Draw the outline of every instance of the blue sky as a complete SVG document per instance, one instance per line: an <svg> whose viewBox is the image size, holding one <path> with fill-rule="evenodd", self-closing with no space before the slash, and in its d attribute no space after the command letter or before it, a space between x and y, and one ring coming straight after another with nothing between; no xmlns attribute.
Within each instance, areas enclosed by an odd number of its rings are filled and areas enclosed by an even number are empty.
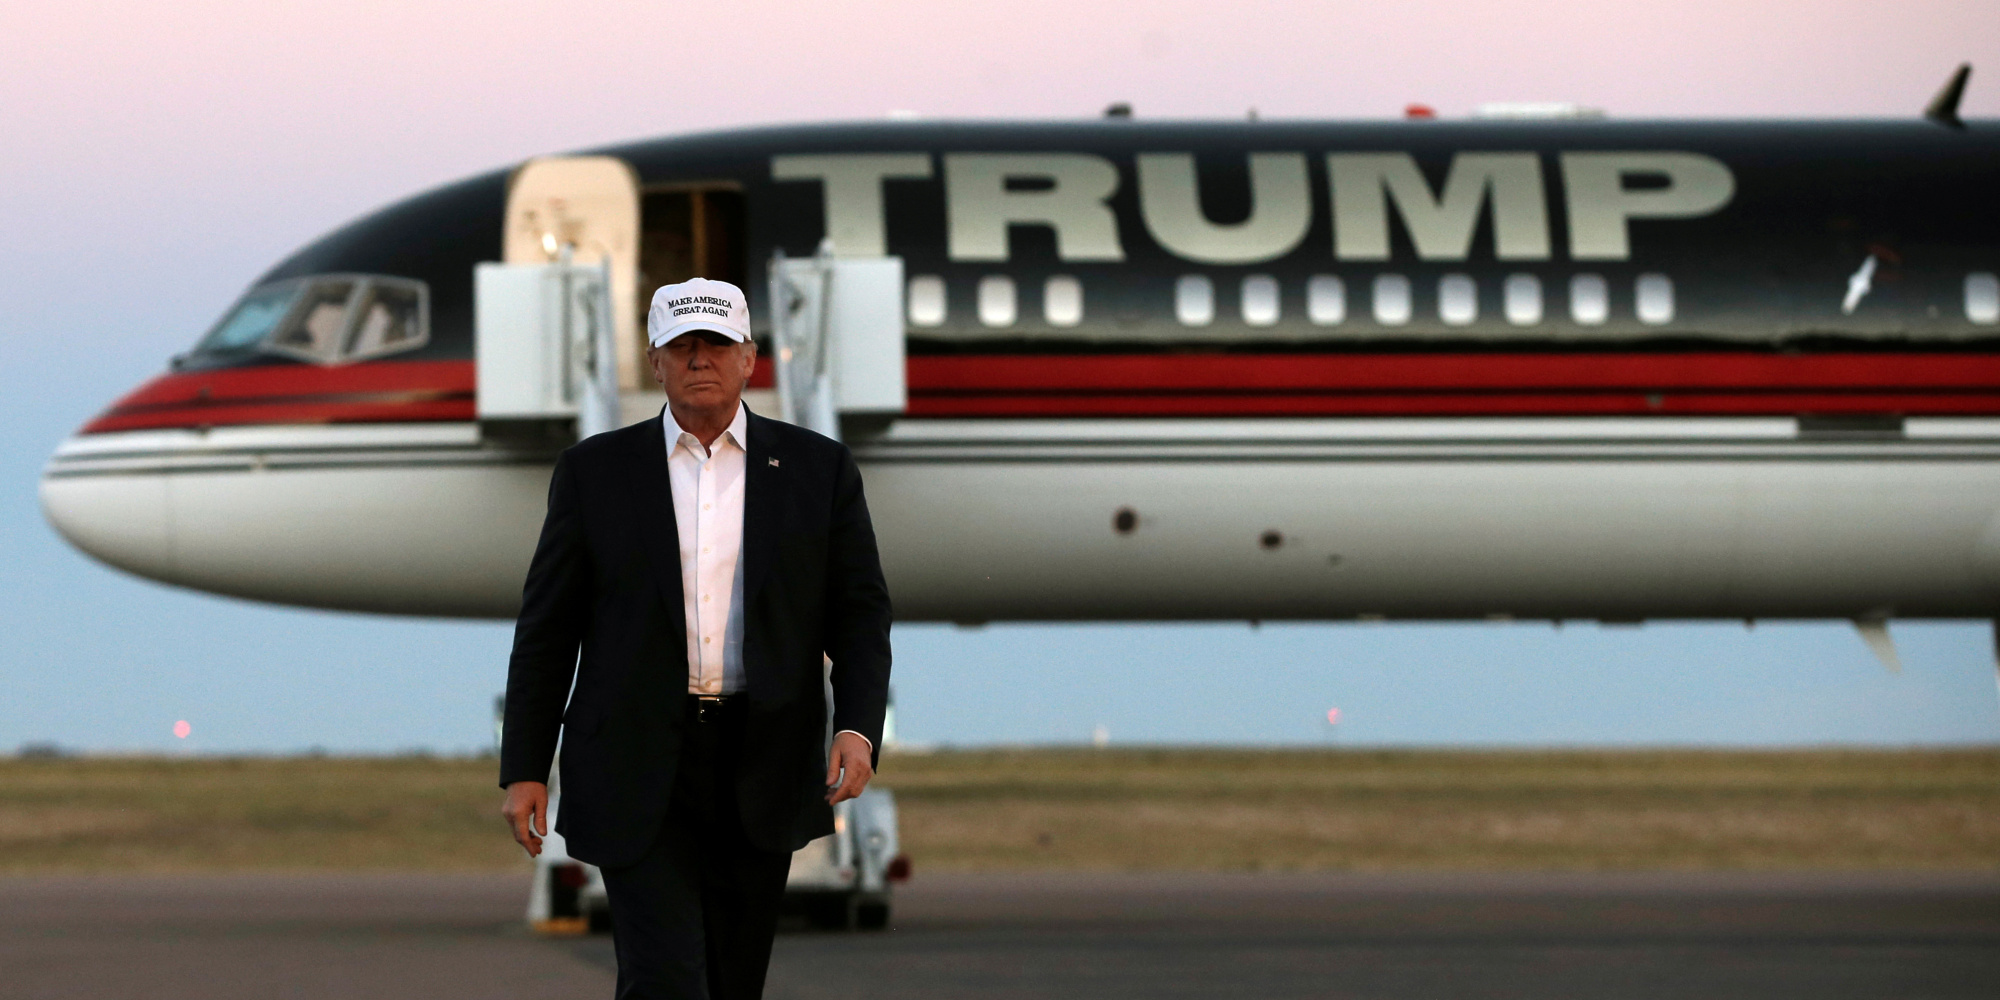
<svg viewBox="0 0 2000 1000"><path fill-rule="evenodd" d="M864 4L883 17L922 17L935 30L912 43L790 17L768 37L744 35L741 73L676 78L644 31L556 38L529 28L549 7L521 2L468 25L472 4L360 4L329 33L304 30L308 8L39 8L0 40L0 127L11 137L0 178L10 237L0 245L0 751L35 740L100 751L463 751L485 747L511 629L505 624L395 620L267 607L165 588L104 569L69 549L41 521L34 494L41 461L65 434L187 347L255 274L300 244L358 214L423 188L534 154L639 136L750 122L876 117L893 108L953 115L1081 116L1121 98L1148 115L1387 116L1420 99L1453 116L1484 100L1566 99L1604 105L1615 115L1913 115L1956 62L2000 51L2000 22L1975 3L1919 3L1884 22L1879 5L1691 2L1674 4L1240 5L1227 19L1194 2L1059 9L1067 36L965 4ZM1996 743L2000 709L1988 623L1896 623L1907 671L1890 677L1844 623L1588 625L1015 625L899 627L896 689L904 738L961 745L1085 741L1100 724L1116 742L1480 745ZM573 24L602 25L631 14L622 4L585 2L563 8ZM2000 114L2000 81L1974 73L1967 114ZM523 86L519 68L539 59L573 72L563 85ZM399 32L394 52L370 48L388 26Z"/></svg>

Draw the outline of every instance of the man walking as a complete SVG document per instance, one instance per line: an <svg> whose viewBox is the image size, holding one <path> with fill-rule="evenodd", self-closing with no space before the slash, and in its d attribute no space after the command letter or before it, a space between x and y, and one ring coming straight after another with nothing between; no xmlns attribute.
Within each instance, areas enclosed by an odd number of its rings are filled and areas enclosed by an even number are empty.
<svg viewBox="0 0 2000 1000"><path fill-rule="evenodd" d="M659 418L588 438L562 453L553 472L546 519L526 580L509 669L499 778L515 838L531 855L539 853L547 819L547 780L560 729L563 800L557 825L572 856L601 867L610 905L618 966L618 998L754 1000L761 994L792 851L833 830L831 804L858 795L872 776L887 703L890 609L858 470L847 448L816 433L749 413L740 400L756 355L743 293L732 284L698 278L657 290L648 315L649 362L669 401ZM834 739L827 747L822 658L830 659Z"/></svg>

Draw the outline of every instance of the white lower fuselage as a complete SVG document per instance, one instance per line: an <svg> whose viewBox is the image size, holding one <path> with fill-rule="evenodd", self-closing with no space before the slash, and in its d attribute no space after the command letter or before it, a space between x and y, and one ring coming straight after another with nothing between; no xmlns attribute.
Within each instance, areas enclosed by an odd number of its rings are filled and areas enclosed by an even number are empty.
<svg viewBox="0 0 2000 1000"><path fill-rule="evenodd" d="M1334 419L900 420L878 435L854 438L898 618L905 621L1415 618L1593 619L1811 617L1991 617L2000 591L2000 419L1910 418L1900 435L1813 438L1789 418ZM417 615L511 618L543 513L550 457L487 444L471 422L257 427L82 434L65 444L46 470L41 493L50 522L82 550L137 575L197 589L287 604Z"/></svg>

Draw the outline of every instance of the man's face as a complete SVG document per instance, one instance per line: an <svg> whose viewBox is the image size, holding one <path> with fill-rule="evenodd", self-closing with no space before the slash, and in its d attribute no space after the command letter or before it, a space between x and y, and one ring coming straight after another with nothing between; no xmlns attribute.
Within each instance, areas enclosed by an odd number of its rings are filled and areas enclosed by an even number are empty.
<svg viewBox="0 0 2000 1000"><path fill-rule="evenodd" d="M749 342L739 344L714 331L699 330L680 335L661 347L649 349L648 356L655 378L664 388L671 404L678 408L698 410L735 407L754 369L755 345Z"/></svg>

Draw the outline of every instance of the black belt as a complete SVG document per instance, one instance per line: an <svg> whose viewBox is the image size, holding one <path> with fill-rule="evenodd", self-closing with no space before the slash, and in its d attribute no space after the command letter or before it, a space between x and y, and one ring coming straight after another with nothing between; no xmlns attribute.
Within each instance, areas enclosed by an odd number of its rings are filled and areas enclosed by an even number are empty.
<svg viewBox="0 0 2000 1000"><path fill-rule="evenodd" d="M690 694L687 701L687 713L693 721L704 724L721 722L741 711L746 700L739 694L725 695L696 695Z"/></svg>

